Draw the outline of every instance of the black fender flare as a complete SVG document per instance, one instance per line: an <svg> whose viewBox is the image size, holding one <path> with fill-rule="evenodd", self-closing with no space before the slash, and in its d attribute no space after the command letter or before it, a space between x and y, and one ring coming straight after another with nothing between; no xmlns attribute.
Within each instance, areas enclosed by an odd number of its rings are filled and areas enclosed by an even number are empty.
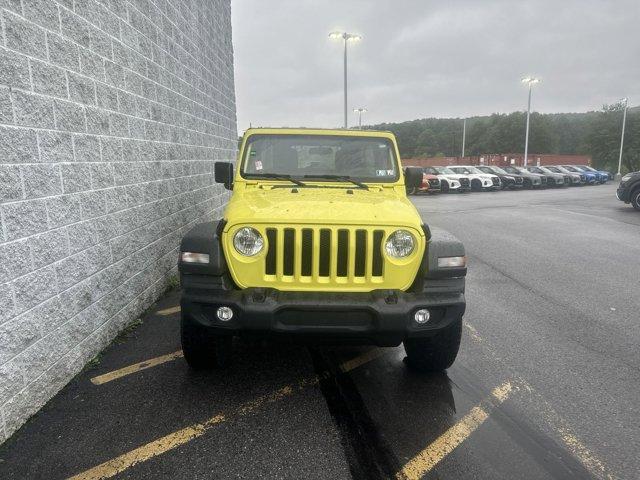
<svg viewBox="0 0 640 480"><path fill-rule="evenodd" d="M180 256L178 260L178 266L180 274L196 274L205 275L222 276L228 273L228 266L224 254L221 241L222 234L226 221L220 220L197 224L188 231L181 240L180 248L180 252L192 252L209 254L209 264L203 264L183 263Z"/></svg>

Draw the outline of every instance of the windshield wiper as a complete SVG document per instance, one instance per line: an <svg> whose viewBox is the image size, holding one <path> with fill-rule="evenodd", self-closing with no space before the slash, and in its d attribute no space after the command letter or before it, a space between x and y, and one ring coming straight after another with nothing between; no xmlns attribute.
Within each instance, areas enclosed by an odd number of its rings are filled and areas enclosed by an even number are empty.
<svg viewBox="0 0 640 480"><path fill-rule="evenodd" d="M245 174L245 177L254 178L264 178L269 179L289 181L297 185L302 187L306 187L308 185L288 174L266 173Z"/></svg>
<svg viewBox="0 0 640 480"><path fill-rule="evenodd" d="M367 190L370 188L367 185L354 179L349 176L344 175L322 174L318 175L314 174L303 175L303 178L311 178L332 180L347 181L352 183L360 188Z"/></svg>

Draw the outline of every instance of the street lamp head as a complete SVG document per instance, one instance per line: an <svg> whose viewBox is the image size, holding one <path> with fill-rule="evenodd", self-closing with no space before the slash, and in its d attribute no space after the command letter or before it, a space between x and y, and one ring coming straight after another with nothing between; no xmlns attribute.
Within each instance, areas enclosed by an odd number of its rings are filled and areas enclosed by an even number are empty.
<svg viewBox="0 0 640 480"><path fill-rule="evenodd" d="M525 84L530 85L536 84L540 82L540 79L533 77L525 77L521 79L521 82Z"/></svg>
<svg viewBox="0 0 640 480"><path fill-rule="evenodd" d="M329 38L334 39L342 39L346 41L352 41L356 42L362 40L362 36L357 34L352 34L347 32L343 32L335 31L329 34Z"/></svg>
<svg viewBox="0 0 640 480"><path fill-rule="evenodd" d="M367 109L365 108L357 108L352 110L354 111L352 112L357 113L363 113L367 112Z"/></svg>

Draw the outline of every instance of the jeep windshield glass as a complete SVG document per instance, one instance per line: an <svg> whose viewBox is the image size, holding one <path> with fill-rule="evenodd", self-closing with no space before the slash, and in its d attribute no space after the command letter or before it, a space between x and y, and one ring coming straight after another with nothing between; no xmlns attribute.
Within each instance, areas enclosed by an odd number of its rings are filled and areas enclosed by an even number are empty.
<svg viewBox="0 0 640 480"><path fill-rule="evenodd" d="M364 182L387 183L398 181L399 173L393 145L391 141L382 137L368 137L329 135L312 135L260 134L250 136L245 145L240 174L245 178L274 178L281 177L288 180L303 179L307 182L337 182L344 181L356 184Z"/></svg>

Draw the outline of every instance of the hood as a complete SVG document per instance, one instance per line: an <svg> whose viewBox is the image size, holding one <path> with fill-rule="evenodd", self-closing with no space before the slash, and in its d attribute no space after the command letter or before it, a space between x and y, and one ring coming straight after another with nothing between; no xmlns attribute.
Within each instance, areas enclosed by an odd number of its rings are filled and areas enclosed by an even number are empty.
<svg viewBox="0 0 640 480"><path fill-rule="evenodd" d="M272 188L268 186L263 188L252 188L235 191L225 211L225 218L232 219L233 224L306 224L379 225L412 227L420 231L422 222L420 217L412 203L404 196L397 193L391 188L381 188L373 187L368 190L353 188L313 188L309 187L293 188Z"/></svg>

